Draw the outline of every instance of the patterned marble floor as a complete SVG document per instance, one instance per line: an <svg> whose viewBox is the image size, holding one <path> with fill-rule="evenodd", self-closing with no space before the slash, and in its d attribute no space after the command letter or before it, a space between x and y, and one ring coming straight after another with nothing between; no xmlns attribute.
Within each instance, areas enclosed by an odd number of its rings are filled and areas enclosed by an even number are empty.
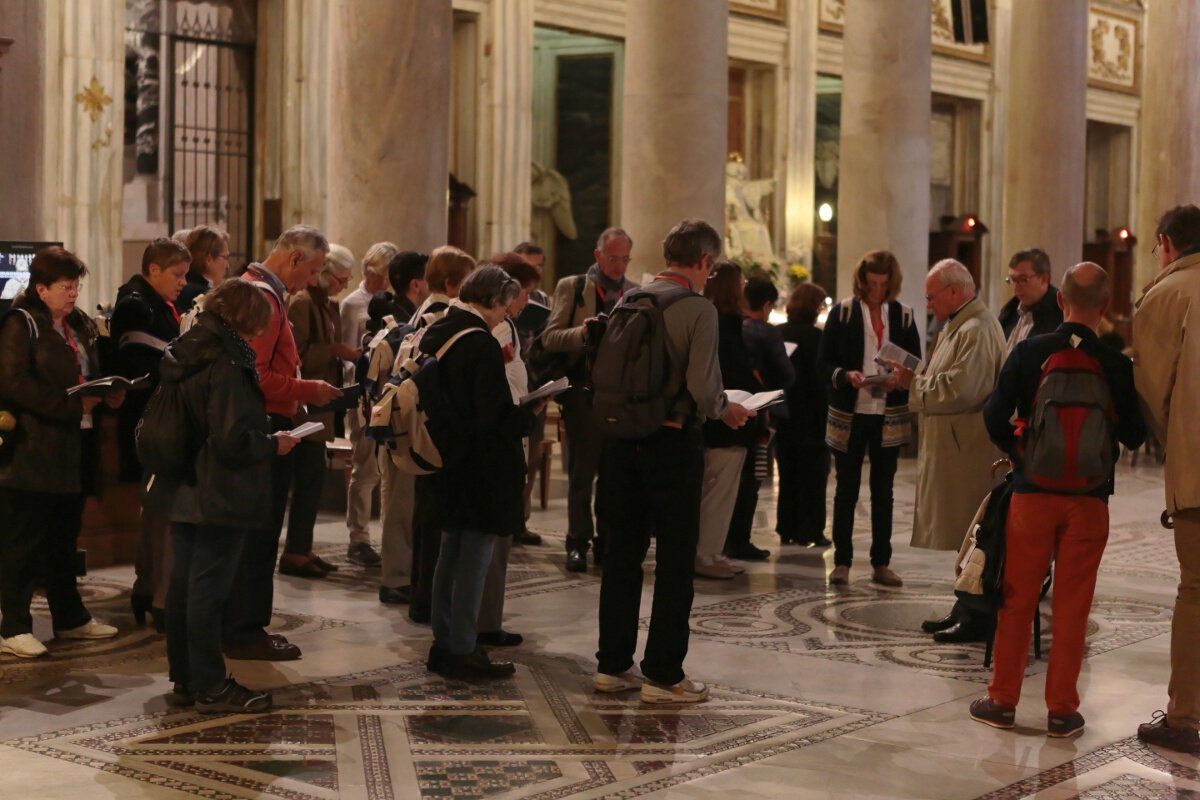
<svg viewBox="0 0 1200 800"><path fill-rule="evenodd" d="M547 537L545 547L514 549L509 575L506 628L526 634L526 644L507 653L519 667L514 678L484 686L444 680L423 670L429 630L375 599L375 575L344 561L344 528L330 518L318 530L319 550L343 568L325 581L277 578L276 627L305 649L302 661L281 664L233 662L239 680L275 691L276 708L270 715L208 718L167 708L163 638L134 624L128 613L129 568L99 569L82 582L90 609L121 627L121 637L108 643L50 643L51 658L30 662L0 656L0 797L384 799L481 798L821 798L1200 798L1200 764L1196 759L1148 749L1132 738L1136 725L1165 703L1168 637L1177 568L1171 538L1158 527L1162 477L1156 465L1122 466L1110 540L1088 630L1088 653L1081 681L1088 730L1078 739L1057 742L1044 737L1044 661L1030 657L1016 732L999 732L969 721L965 708L987 682L982 646L937 646L917 630L918 623L949 605L951 556L909 549L915 464L903 461L898 479L894 566L906 581L897 591L872 586L865 568L854 569L850 588L834 593L823 584L831 553L779 545L771 533L773 490L763 490L756 542L773 550L772 562L753 565L737 581L697 581L688 672L714 686L710 703L676 710L641 706L634 696L597 696L590 691L599 573L568 574L561 563L566 504L558 497L530 523ZM1043 604L1043 643L1048 652L1053 634L1049 602ZM39 605L35 632L49 639L48 619Z"/></svg>

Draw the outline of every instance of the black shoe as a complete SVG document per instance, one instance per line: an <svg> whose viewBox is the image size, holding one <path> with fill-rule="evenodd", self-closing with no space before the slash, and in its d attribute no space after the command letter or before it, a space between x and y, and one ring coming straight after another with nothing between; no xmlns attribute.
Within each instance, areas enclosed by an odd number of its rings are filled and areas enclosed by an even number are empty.
<svg viewBox="0 0 1200 800"><path fill-rule="evenodd" d="M198 695L195 700L196 711L207 714L228 714L261 713L271 710L273 702L270 693L250 690L238 683L230 676L218 692Z"/></svg>
<svg viewBox="0 0 1200 800"><path fill-rule="evenodd" d="M381 565L381 557L369 542L357 542L349 545L347 551L346 557L348 562L365 567L373 567Z"/></svg>
<svg viewBox="0 0 1200 800"><path fill-rule="evenodd" d="M511 647L520 645L523 641L523 636L519 634L509 632L503 630L477 633L477 644L498 647Z"/></svg>
<svg viewBox="0 0 1200 800"><path fill-rule="evenodd" d="M525 530L514 537L514 543L518 545L526 545L537 546L543 543L542 537L538 534Z"/></svg>
<svg viewBox="0 0 1200 800"><path fill-rule="evenodd" d="M279 635L268 635L255 640L249 644L225 649L224 653L227 658L240 660L288 661L299 659L302 654L300 648Z"/></svg>
<svg viewBox="0 0 1200 800"><path fill-rule="evenodd" d="M1162 747L1173 751L1192 754L1200 754L1200 737L1196 729L1185 727L1172 727L1168 725L1166 715L1161 711L1157 711L1153 714L1151 722L1140 724L1137 733L1138 739L1148 744Z"/></svg>
<svg viewBox="0 0 1200 800"><path fill-rule="evenodd" d="M770 551L759 548L748 542L730 548L726 548L724 553L727 558L749 561L765 561L769 559Z"/></svg>
<svg viewBox="0 0 1200 800"><path fill-rule="evenodd" d="M411 621L418 624L429 624L431 620L431 608L427 605L413 605L410 600L410 605L408 615Z"/></svg>
<svg viewBox="0 0 1200 800"><path fill-rule="evenodd" d="M943 618L930 620L926 620L921 623L921 629L924 633L932 634L947 630L957 624L959 620L955 612L953 610Z"/></svg>
<svg viewBox="0 0 1200 800"><path fill-rule="evenodd" d="M961 643L986 642L988 638L988 632L985 626L973 621L957 622L949 628L933 634L933 640L938 643Z"/></svg>
<svg viewBox="0 0 1200 800"><path fill-rule="evenodd" d="M299 563L281 558L278 565L280 574L286 576L317 579L325 578L328 573L313 558Z"/></svg>
<svg viewBox="0 0 1200 800"><path fill-rule="evenodd" d="M153 625L157 633L165 634L167 630L165 609L152 606L148 609L149 611Z"/></svg>
<svg viewBox="0 0 1200 800"><path fill-rule="evenodd" d="M996 703L989 697L985 697L972 702L969 709L970 716L977 721L999 729L1012 729L1015 725L1015 708L1002 706Z"/></svg>
<svg viewBox="0 0 1200 800"><path fill-rule="evenodd" d="M392 588L380 585L378 592L379 602L387 604L409 604L411 600L411 586L404 586L396 588Z"/></svg>
<svg viewBox="0 0 1200 800"><path fill-rule="evenodd" d="M515 667L512 663L491 661L486 650L478 647L471 653L463 656L449 654L445 654L441 660L444 670L440 674L461 680L482 679L491 679L509 677L515 673Z"/></svg>
<svg viewBox="0 0 1200 800"><path fill-rule="evenodd" d="M1075 712L1067 715L1057 715L1053 713L1048 713L1047 722L1047 736L1053 738L1068 738L1084 731L1085 721L1081 714Z"/></svg>
<svg viewBox="0 0 1200 800"><path fill-rule="evenodd" d="M311 557L311 562L316 564L321 569L327 573L331 572L335 572L339 570L339 566L329 562L317 555L313 554Z"/></svg>
<svg viewBox="0 0 1200 800"><path fill-rule="evenodd" d="M582 550L573 549L568 551L566 561L566 568L568 571L580 573L587 571L587 552Z"/></svg>
<svg viewBox="0 0 1200 800"><path fill-rule="evenodd" d="M445 660L449 653L443 648L436 645L432 645L429 651L425 665L427 670L436 674L442 674L445 668Z"/></svg>
<svg viewBox="0 0 1200 800"><path fill-rule="evenodd" d="M147 611L151 608L153 599L151 595L131 594L130 599L130 604L133 617L138 625L144 625Z"/></svg>
<svg viewBox="0 0 1200 800"><path fill-rule="evenodd" d="M819 548L828 547L832 545L832 541L821 533L815 538L809 541L800 543L808 547Z"/></svg>

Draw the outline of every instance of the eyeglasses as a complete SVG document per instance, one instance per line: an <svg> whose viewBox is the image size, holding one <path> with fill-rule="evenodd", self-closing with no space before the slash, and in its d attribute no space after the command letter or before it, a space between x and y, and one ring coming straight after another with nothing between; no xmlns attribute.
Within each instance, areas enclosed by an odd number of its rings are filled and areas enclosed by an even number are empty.
<svg viewBox="0 0 1200 800"><path fill-rule="evenodd" d="M1015 276L1009 276L1005 278L1005 283L1009 285L1025 286L1037 277L1037 275L1019 275Z"/></svg>

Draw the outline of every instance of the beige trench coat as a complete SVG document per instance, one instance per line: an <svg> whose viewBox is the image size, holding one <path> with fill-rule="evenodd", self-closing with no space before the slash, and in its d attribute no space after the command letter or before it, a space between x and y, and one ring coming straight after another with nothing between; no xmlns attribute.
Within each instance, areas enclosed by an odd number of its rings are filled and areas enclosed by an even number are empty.
<svg viewBox="0 0 1200 800"><path fill-rule="evenodd" d="M995 315L978 299L971 300L943 330L926 370L913 379L909 397L910 410L919 414L919 450L916 510L911 544L917 548L957 551L982 498L993 486L990 469L996 449L990 441L982 417L982 407L995 386L1005 355L1005 339Z"/></svg>
<svg viewBox="0 0 1200 800"><path fill-rule="evenodd" d="M1167 451L1165 470L1165 499L1168 512L1200 508L1200 427L1196 419L1196 409L1200 407L1200 326L1188 324L1192 308L1200 309L1200 254L1192 254L1173 261L1148 285L1137 303L1133 323L1135 354L1134 378L1146 418Z"/></svg>

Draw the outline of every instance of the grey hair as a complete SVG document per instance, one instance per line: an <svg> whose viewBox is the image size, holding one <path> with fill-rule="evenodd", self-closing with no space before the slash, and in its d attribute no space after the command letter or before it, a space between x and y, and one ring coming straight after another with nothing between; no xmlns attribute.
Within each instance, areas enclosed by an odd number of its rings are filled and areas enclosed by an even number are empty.
<svg viewBox="0 0 1200 800"><path fill-rule="evenodd" d="M596 249L603 252L607 242L615 238L623 238L628 241L631 247L633 244L632 239L628 233L623 229L618 227L610 227L601 232L597 240Z"/></svg>
<svg viewBox="0 0 1200 800"><path fill-rule="evenodd" d="M193 229L189 228L182 228L175 231L170 238L173 240L186 245L186 241L191 233Z"/></svg>
<svg viewBox="0 0 1200 800"><path fill-rule="evenodd" d="M506 305L521 292L520 284L499 266L491 263L485 263L480 265L466 277L459 290L459 300L465 303L471 303L488 308Z"/></svg>
<svg viewBox="0 0 1200 800"><path fill-rule="evenodd" d="M390 263L400 252L398 246L388 240L374 244L367 250L362 262L364 274L368 272L383 277L387 277Z"/></svg>
<svg viewBox="0 0 1200 800"><path fill-rule="evenodd" d="M338 276L347 276L353 271L354 259L352 252L345 246L330 242L329 250L325 258L322 271Z"/></svg>
<svg viewBox="0 0 1200 800"><path fill-rule="evenodd" d="M317 229L309 225L299 224L286 229L275 243L274 250L284 250L288 251L301 250L310 258L318 252L326 253L330 252L330 245L326 237Z"/></svg>
<svg viewBox="0 0 1200 800"><path fill-rule="evenodd" d="M1066 270L1061 291L1064 304L1079 311L1097 312L1103 310L1110 298L1110 282L1108 273L1095 262L1082 262Z"/></svg>
<svg viewBox="0 0 1200 800"><path fill-rule="evenodd" d="M973 296L976 289L974 279L969 270L962 263L955 259L948 258L938 261L931 269L929 274L936 274L944 287L958 287L963 289Z"/></svg>

